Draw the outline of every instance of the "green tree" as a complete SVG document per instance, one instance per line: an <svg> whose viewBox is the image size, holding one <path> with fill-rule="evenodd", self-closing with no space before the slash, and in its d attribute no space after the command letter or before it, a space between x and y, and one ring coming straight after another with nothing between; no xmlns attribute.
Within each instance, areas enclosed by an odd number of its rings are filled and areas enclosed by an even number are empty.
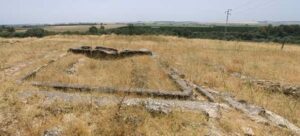
<svg viewBox="0 0 300 136"><path fill-rule="evenodd" d="M97 34L98 32L98 31L97 27L93 26L89 28L88 32L91 34Z"/></svg>
<svg viewBox="0 0 300 136"><path fill-rule="evenodd" d="M43 30L45 29L39 28L30 28L32 29L28 29L25 33L25 36L36 37L43 37L47 35L48 34L47 31Z"/></svg>
<svg viewBox="0 0 300 136"><path fill-rule="evenodd" d="M7 30L9 33L14 33L15 32L15 28L11 27L8 27Z"/></svg>
<svg viewBox="0 0 300 136"><path fill-rule="evenodd" d="M102 22L100 28L101 30L105 30L105 28Z"/></svg>
<svg viewBox="0 0 300 136"><path fill-rule="evenodd" d="M134 24L128 24L129 35L133 35L134 29Z"/></svg>

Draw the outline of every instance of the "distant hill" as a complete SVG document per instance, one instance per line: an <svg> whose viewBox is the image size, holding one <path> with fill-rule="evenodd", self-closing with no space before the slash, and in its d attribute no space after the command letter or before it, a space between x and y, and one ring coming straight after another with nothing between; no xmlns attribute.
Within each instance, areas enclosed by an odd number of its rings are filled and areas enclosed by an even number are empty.
<svg viewBox="0 0 300 136"><path fill-rule="evenodd" d="M195 26L193 27L202 26L208 26L213 25L222 26L226 23L222 22L205 22L187 21L158 21L146 22L140 21L138 22L133 22L131 23L140 25L163 26ZM245 25L250 25L261 26L268 25L270 24L275 26L282 25L300 25L300 21L229 21L230 25L234 26Z"/></svg>
<svg viewBox="0 0 300 136"><path fill-rule="evenodd" d="M263 24L268 25L266 24L277 25L300 25L300 21L258 21L259 24Z"/></svg>
<svg viewBox="0 0 300 136"><path fill-rule="evenodd" d="M225 22L224 21L216 22L204 22L198 21L200 22L194 21L138 21L134 22L111 22L109 23L107 22L103 24L115 24L122 25L133 24L141 26L173 26L192 27L201 27L214 25L219 26L224 26ZM229 22L231 26L249 25L260 26L268 25L270 24L275 26L282 25L300 25L300 21L231 21ZM93 22L89 23L88 22L84 23L68 23L48 24L23 24L13 25L7 24L4 26L21 27L29 28L32 27L36 27L55 26L76 26L76 25L80 26L84 25L88 26L100 24L102 23L98 22Z"/></svg>

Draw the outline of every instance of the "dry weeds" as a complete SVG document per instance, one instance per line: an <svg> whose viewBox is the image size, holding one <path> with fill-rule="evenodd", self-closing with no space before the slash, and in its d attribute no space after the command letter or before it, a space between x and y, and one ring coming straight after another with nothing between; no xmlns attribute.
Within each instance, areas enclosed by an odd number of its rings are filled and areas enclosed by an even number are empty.
<svg viewBox="0 0 300 136"><path fill-rule="evenodd" d="M14 84L15 77L5 74L5 69L30 61L33 63L18 70L18 74L21 75L48 61L43 58L51 59L59 54L66 52L68 48L83 45L103 45L120 49L135 49L146 48L156 52L165 63L180 70L190 81L233 94L239 99L243 99L249 102L266 108L287 118L300 127L300 101L282 94L270 92L244 83L239 79L232 76L221 67L225 68L230 72L238 72L258 78L279 81L283 83L300 84L300 47L288 44L282 52L279 44L273 43L264 43L244 42L198 39L189 39L161 36L118 36L114 35L92 36L63 36L59 35L39 39L35 38L15 39L0 39L0 121L0 135L11 134L34 135L41 135L46 130L57 127L63 128L64 135L140 135L173 135L177 134L188 135L197 135L206 134L208 128L204 127L207 122L202 115L184 112L180 112L165 116L153 116L140 107L122 108L122 115L117 119L111 113L116 112L116 107L108 107L104 108L82 105L74 105L62 102L58 102L48 109L39 106L37 101L42 101L42 98L33 98L25 102L18 101L15 95L18 91L31 89L31 86ZM109 86L128 87L132 86L156 89L176 90L173 84L149 57L137 57L119 60L97 60L86 58L84 66L79 67L78 72L73 75L68 75L65 71L68 66L84 56L72 55L40 72L34 80L50 80L71 83L78 83ZM228 134L241 131L241 128L236 126L235 118L238 114L232 114L218 122L222 130ZM249 123L257 135L265 135L266 129L274 135L288 135L291 133L284 131L280 131L275 128L259 127ZM252 121L241 120L246 124ZM2 78L6 80L1 82Z"/></svg>

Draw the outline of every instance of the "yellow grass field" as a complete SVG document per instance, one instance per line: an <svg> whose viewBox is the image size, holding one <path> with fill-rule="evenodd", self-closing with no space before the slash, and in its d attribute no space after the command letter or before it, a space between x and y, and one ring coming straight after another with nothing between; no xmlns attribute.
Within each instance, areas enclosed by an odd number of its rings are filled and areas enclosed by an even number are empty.
<svg viewBox="0 0 300 136"><path fill-rule="evenodd" d="M88 31L91 26L97 26L95 27L99 28L101 27L100 23L99 25L64 25L58 26L60 25L54 26L49 26L41 27L44 29L48 31L59 32L64 32L68 31L73 32L79 31L77 32L84 32ZM126 24L104 24L105 29L109 29L121 27L126 26ZM24 28L18 28L17 26L16 31L19 32L24 32L28 29Z"/></svg>
<svg viewBox="0 0 300 136"><path fill-rule="evenodd" d="M73 32L75 31L84 32L88 31L88 29L92 26L97 26L95 27L100 28L101 25L69 25L67 26L50 26L44 27L45 30L57 32L62 32L69 31ZM124 24L107 24L103 25L105 28L106 29L119 28L117 27L127 26Z"/></svg>
<svg viewBox="0 0 300 136"><path fill-rule="evenodd" d="M66 53L69 48L85 45L94 47L98 45L115 48L120 50L145 48L154 52L162 63L175 68L185 75L185 79L195 83L201 85L234 95L237 99L266 108L284 117L300 128L300 99L267 90L244 83L241 79L231 76L231 73L238 72L255 78L275 81L286 84L300 85L300 45L287 44L282 51L278 43L265 43L195 39L189 39L167 36L123 36L113 35L91 36L70 36L58 35L41 38L28 38L20 39L16 38L6 39L0 38L0 129L0 135L41 135L48 129L60 125L64 130L62 135L205 135L210 129L208 122L204 114L197 114L185 111L177 111L171 114L154 116L142 107L121 108L109 106L103 108L90 105L83 105L58 101L46 107L40 106L45 99L35 96L25 101L18 100L18 93L39 89L26 83L17 84L16 80L38 67L46 63L60 55ZM147 56L142 56L116 60L99 60L88 58L83 55L70 54L39 72L31 81L48 81L94 85L110 86L124 88L132 87L178 91L174 84L153 60ZM237 112L231 113L224 113L225 118L218 120L219 126L226 135L243 134L243 130L236 124L245 125L251 127L256 135L291 135L287 130L255 123ZM77 70L75 74L66 74L66 69L81 58L85 59L83 63ZM48 30L60 31L62 29L55 27ZM88 28L69 28L84 31ZM90 95L83 92L82 95ZM105 94L94 94L101 96Z"/></svg>

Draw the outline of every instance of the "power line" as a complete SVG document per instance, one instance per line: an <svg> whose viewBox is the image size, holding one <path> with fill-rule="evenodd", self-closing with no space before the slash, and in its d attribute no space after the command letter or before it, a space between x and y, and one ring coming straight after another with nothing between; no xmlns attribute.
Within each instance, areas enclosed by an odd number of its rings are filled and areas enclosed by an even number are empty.
<svg viewBox="0 0 300 136"><path fill-rule="evenodd" d="M273 4L278 2L278 0L265 0L257 1L249 0L244 3L238 6L233 9L229 9L225 11L226 16L226 20L225 31L224 36L228 35L227 34L228 28L229 16L230 16L232 11L234 10L235 13L239 13L241 15L250 13L248 14L258 14L258 12L254 12L252 11L257 11L257 9L269 7L269 6L273 5ZM259 12L260 14L262 13L260 12Z"/></svg>
<svg viewBox="0 0 300 136"><path fill-rule="evenodd" d="M226 20L225 31L224 35L226 36L227 32L227 28L229 19L229 17L231 14L232 9L229 9L225 11L226 16Z"/></svg>

